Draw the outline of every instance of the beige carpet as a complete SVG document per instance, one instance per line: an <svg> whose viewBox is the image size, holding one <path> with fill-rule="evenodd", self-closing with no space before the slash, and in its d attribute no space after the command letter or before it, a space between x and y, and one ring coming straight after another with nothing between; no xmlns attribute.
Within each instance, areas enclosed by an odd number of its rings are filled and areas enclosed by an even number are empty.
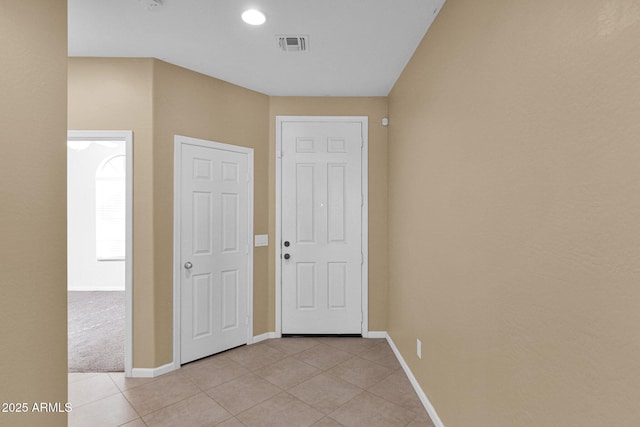
<svg viewBox="0 0 640 427"><path fill-rule="evenodd" d="M124 371L124 340L125 318L125 304L124 291L68 291L68 372L119 372Z"/></svg>

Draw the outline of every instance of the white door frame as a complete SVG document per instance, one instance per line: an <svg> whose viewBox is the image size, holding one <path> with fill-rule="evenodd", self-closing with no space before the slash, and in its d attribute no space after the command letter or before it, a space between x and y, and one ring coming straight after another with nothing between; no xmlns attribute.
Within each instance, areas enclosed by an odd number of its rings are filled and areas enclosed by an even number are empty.
<svg viewBox="0 0 640 427"><path fill-rule="evenodd" d="M276 314L275 318L276 322L276 337L280 337L282 333L282 309L281 305L282 287L281 261L282 257L282 229L281 225L282 217L281 211L282 205L281 191L282 175L282 125L287 122L311 122L318 123L325 122L329 123L352 122L361 122L363 144L362 149L362 198L363 202L361 212L362 242L361 240L363 258L361 274L362 285L361 283L362 336L367 338L369 334L368 323L368 116L276 116L276 233L275 246Z"/></svg>
<svg viewBox="0 0 640 427"><path fill-rule="evenodd" d="M132 234L133 212L132 208L133 202L133 131L86 131L68 130L67 141L81 140L82 141L113 141L111 140L125 141L126 170L125 187L125 329L124 358L125 376L129 378L132 374L133 347L132 340L132 286L133 282L132 275L133 256L132 243L133 238Z"/></svg>
<svg viewBox="0 0 640 427"><path fill-rule="evenodd" d="M247 155L249 179L248 198L248 244L247 299L249 322L247 330L247 344L253 344L253 232L254 210L254 162L253 149L249 148L177 135L174 136L174 193L173 274L173 369L179 369L181 365L181 284L181 274L182 270L181 259L181 173L182 163L181 148L183 144L228 151Z"/></svg>

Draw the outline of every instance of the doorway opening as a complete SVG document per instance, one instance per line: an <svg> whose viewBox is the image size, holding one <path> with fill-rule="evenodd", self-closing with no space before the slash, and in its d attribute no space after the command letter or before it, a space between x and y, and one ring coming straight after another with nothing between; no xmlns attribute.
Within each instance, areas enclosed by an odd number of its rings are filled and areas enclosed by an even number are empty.
<svg viewBox="0 0 640 427"><path fill-rule="evenodd" d="M67 176L68 326L69 372L125 372L125 376L131 376L132 360L132 329L131 325L132 287L132 131L69 131L67 141Z"/></svg>

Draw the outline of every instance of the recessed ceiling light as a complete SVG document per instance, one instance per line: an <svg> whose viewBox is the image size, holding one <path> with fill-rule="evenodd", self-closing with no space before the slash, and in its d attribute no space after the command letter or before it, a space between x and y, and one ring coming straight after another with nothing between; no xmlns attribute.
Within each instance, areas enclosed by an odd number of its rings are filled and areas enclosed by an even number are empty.
<svg viewBox="0 0 640 427"><path fill-rule="evenodd" d="M265 14L255 9L250 9L245 11L242 15L242 19L245 23L256 26L261 25L267 20Z"/></svg>

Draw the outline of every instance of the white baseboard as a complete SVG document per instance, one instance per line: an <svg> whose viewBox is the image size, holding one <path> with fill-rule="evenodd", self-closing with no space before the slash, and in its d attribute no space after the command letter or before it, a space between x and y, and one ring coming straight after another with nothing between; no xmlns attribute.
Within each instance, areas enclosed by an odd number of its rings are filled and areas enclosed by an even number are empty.
<svg viewBox="0 0 640 427"><path fill-rule="evenodd" d="M172 362L156 368L133 368L131 373L132 377L137 378L154 378L161 375L168 373L176 369L175 364Z"/></svg>
<svg viewBox="0 0 640 427"><path fill-rule="evenodd" d="M280 338L281 334L274 332L268 332L263 334L256 336L253 337L253 342L254 344L268 339Z"/></svg>
<svg viewBox="0 0 640 427"><path fill-rule="evenodd" d="M404 371L417 394L430 417L436 427L445 427L443 423L437 414L433 406L419 384L397 348L389 335L385 331L385 336L396 357L401 365Z"/></svg>
<svg viewBox="0 0 640 427"><path fill-rule="evenodd" d="M368 331L367 335L366 333L366 338L378 339L383 338L387 338L387 332L385 331Z"/></svg>

